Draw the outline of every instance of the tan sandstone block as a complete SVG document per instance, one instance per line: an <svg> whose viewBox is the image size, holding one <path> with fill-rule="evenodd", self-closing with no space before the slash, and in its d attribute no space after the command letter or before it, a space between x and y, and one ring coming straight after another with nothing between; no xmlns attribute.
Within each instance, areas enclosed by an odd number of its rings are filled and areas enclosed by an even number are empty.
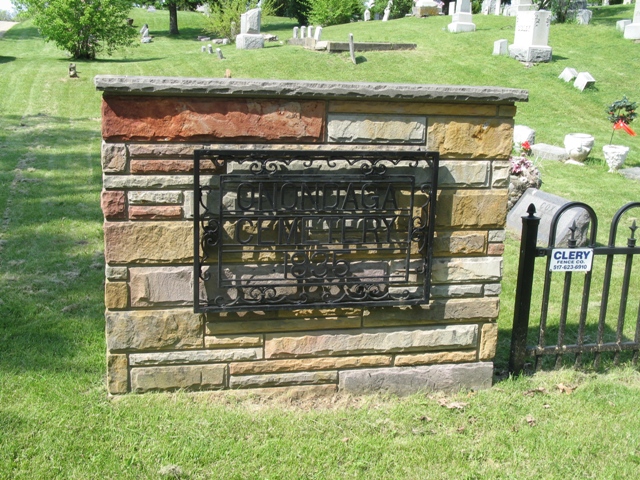
<svg viewBox="0 0 640 480"><path fill-rule="evenodd" d="M480 360L491 360L495 357L498 337L498 325L495 323L486 323L482 327L480 342Z"/></svg>
<svg viewBox="0 0 640 480"><path fill-rule="evenodd" d="M481 227L488 228L503 228L506 222L508 194L506 190L473 190L441 191L437 198L436 215L436 226L446 227L477 228Z"/></svg>
<svg viewBox="0 0 640 480"><path fill-rule="evenodd" d="M203 347L203 334L202 315L194 314L191 309L182 309L178 310L155 310L106 312L106 333L108 350L112 352L125 350L138 351L147 350L198 349Z"/></svg>
<svg viewBox="0 0 640 480"><path fill-rule="evenodd" d="M299 331L333 329L348 329L359 328L361 325L361 317L333 317L323 318L267 320L232 322L208 322L206 325L206 335L212 335L253 333Z"/></svg>
<svg viewBox="0 0 640 480"><path fill-rule="evenodd" d="M321 397L330 397L337 393L337 384L325 384L323 385L313 385L277 387L255 388L242 390L236 389L237 390L212 391L207 394L209 397L223 400L236 399L242 400L247 399L254 400L258 398L265 401L272 401L276 400L289 402L310 399L314 401Z"/></svg>
<svg viewBox="0 0 640 480"><path fill-rule="evenodd" d="M193 261L193 226L191 222L136 222L132 223L118 222L108 222L104 224L105 240L105 259L108 264L122 264L135 263L140 264L163 263L189 263Z"/></svg>
<svg viewBox="0 0 640 480"><path fill-rule="evenodd" d="M396 356L394 366L400 366L422 365L435 364L458 363L475 361L477 352L474 350L470 351L442 352L411 355L400 355Z"/></svg>
<svg viewBox="0 0 640 480"><path fill-rule="evenodd" d="M390 366L392 362L392 357L388 355L369 355L371 356L353 357L338 357L283 360L275 360L251 362L239 362L230 364L230 375L239 375L290 372L301 371L328 370Z"/></svg>
<svg viewBox="0 0 640 480"><path fill-rule="evenodd" d="M107 382L108 392L113 395L120 394L126 394L129 390L128 365L127 354L107 354Z"/></svg>
<svg viewBox="0 0 640 480"><path fill-rule="evenodd" d="M101 194L101 206L105 219L110 220L119 220L126 219L127 215L126 199L126 195L125 191L119 190L113 191L103 190Z"/></svg>
<svg viewBox="0 0 640 480"><path fill-rule="evenodd" d="M517 106L502 105L500 106L499 107L498 116L503 117L508 117L512 118L516 116L517 110Z"/></svg>
<svg viewBox="0 0 640 480"><path fill-rule="evenodd" d="M259 347L264 344L263 335L220 335L218 336L205 336L205 348L236 348L255 347Z"/></svg>
<svg viewBox="0 0 640 480"><path fill-rule="evenodd" d="M504 118L485 119L481 118L445 117L430 117L429 122L427 148L431 151L439 151L442 158L485 158L506 159L511 154L513 131L513 120Z"/></svg>
<svg viewBox="0 0 640 480"><path fill-rule="evenodd" d="M502 275L502 257L468 257L446 258L438 258L434 259L432 267L432 279L434 283L456 283L485 282L500 282Z"/></svg>
<svg viewBox="0 0 640 480"><path fill-rule="evenodd" d="M262 99L221 99L189 97L104 96L102 104L102 137L114 141L223 141L228 140L248 142L252 141L317 143L322 139L325 102L319 101L272 100Z"/></svg>
<svg viewBox="0 0 640 480"><path fill-rule="evenodd" d="M193 173L194 169L194 160L171 159L157 160L132 160L130 163L130 170L132 174L165 174L188 173ZM225 173L226 168L217 166L210 160L200 160L200 173Z"/></svg>
<svg viewBox="0 0 640 480"><path fill-rule="evenodd" d="M452 160L445 161L440 162L438 177L438 187L448 187L453 186L482 188L481 187L489 187L490 162L486 161Z"/></svg>
<svg viewBox="0 0 640 480"><path fill-rule="evenodd" d="M312 385L332 383L330 384L337 384L338 380L338 374L334 371L329 372L311 372L289 373L263 375L231 376L229 383L229 387L233 389L240 388L250 388L273 387L293 385Z"/></svg>
<svg viewBox="0 0 640 480"><path fill-rule="evenodd" d="M449 325L447 326L413 327L389 329L367 329L354 332L328 331L313 333L287 334L280 335L274 334L267 334L265 338L265 358L285 358L314 357L346 355L357 355L373 353L412 352L439 349L446 349L476 347L477 325Z"/></svg>
<svg viewBox="0 0 640 480"><path fill-rule="evenodd" d="M378 308L365 311L363 322L363 327L413 326L426 325L444 321L451 321L462 322L477 319L496 319L499 312L499 300L495 298L463 298L460 299L436 300L427 305L407 307L390 307Z"/></svg>
<svg viewBox="0 0 640 480"><path fill-rule="evenodd" d="M434 247L433 252L435 256L454 255L464 255L483 254L485 250L486 240L486 232L461 231L455 232L437 232L434 239Z"/></svg>
<svg viewBox="0 0 640 480"><path fill-rule="evenodd" d="M102 166L103 172L114 173L126 172L127 162L127 149L125 145L120 143L115 144L103 142L102 145Z"/></svg>
<svg viewBox="0 0 640 480"><path fill-rule="evenodd" d="M226 372L226 365L198 365L196 366L173 366L133 368L131 371L131 383L132 391L140 393L150 391L163 391L180 389L197 390L201 390L221 388L225 388Z"/></svg>
<svg viewBox="0 0 640 480"><path fill-rule="evenodd" d="M123 309L128 307L129 301L129 294L127 282L113 282L107 281L105 284L105 307L108 309Z"/></svg>

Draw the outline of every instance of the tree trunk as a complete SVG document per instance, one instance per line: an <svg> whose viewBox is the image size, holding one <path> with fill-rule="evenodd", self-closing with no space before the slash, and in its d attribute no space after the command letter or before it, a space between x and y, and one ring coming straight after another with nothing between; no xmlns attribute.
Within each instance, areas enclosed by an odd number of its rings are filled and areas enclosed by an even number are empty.
<svg viewBox="0 0 640 480"><path fill-rule="evenodd" d="M177 10L177 4L174 2L168 4L170 17L169 20L170 23L169 28L169 33L172 35L178 35L179 33L178 27Z"/></svg>

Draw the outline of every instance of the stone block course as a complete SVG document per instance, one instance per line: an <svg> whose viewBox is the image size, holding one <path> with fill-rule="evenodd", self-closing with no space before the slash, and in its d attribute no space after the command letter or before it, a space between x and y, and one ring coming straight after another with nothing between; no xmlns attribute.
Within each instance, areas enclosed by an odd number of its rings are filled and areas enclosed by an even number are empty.
<svg viewBox="0 0 640 480"><path fill-rule="evenodd" d="M493 374L493 362L476 363L435 365L415 367L399 367L384 369L355 370L340 372L339 383L339 390L346 393L356 394L377 393L389 393L399 395L410 395L418 392L443 391L454 392L467 389L476 390L485 389L491 386Z"/></svg>
<svg viewBox="0 0 640 480"><path fill-rule="evenodd" d="M436 283L491 282L500 281L502 270L502 258L490 257L480 257L478 258L438 258L433 260L432 275L432 280Z"/></svg>
<svg viewBox="0 0 640 480"><path fill-rule="evenodd" d="M125 282L115 282L107 281L105 284L105 307L108 309L126 309L129 305L129 293L128 284Z"/></svg>
<svg viewBox="0 0 640 480"><path fill-rule="evenodd" d="M343 355L358 355L371 353L424 351L438 349L466 348L475 346L477 333L477 325L452 325L443 327L423 327L408 329L368 329L352 332L330 331L285 335L267 334L265 338L265 358L292 358Z"/></svg>
<svg viewBox="0 0 640 480"><path fill-rule="evenodd" d="M438 185L444 188L453 186L458 187L489 187L490 162L468 161L449 161L445 160L440 163L440 167L438 177Z"/></svg>
<svg viewBox="0 0 640 480"><path fill-rule="evenodd" d="M434 256L457 255L479 255L485 253L486 241L486 232L461 231L453 232L437 232L435 237L433 250Z"/></svg>
<svg viewBox="0 0 640 480"><path fill-rule="evenodd" d="M205 98L191 98L169 97L151 99L143 96L104 96L102 107L102 137L109 141L155 141L159 139L164 142L175 141L210 141L215 142L232 140L242 142L265 141L313 143L321 141L323 130L324 102L312 101L248 99L220 99L215 101Z"/></svg>
<svg viewBox="0 0 640 480"><path fill-rule="evenodd" d="M126 194L123 190L113 191L109 191L103 190L101 196L101 206L105 219L110 220L122 220L127 218L127 213Z"/></svg>
<svg viewBox="0 0 640 480"><path fill-rule="evenodd" d="M189 263L193 261L193 227L189 222L136 222L130 223L108 222L104 224L105 240L105 261L111 265L125 264Z"/></svg>
<svg viewBox="0 0 640 480"><path fill-rule="evenodd" d="M108 190L116 189L120 190L129 189L165 189L169 190L182 189L193 189L193 175L184 174L182 175L103 175L103 187ZM213 177L205 175L201 177L202 184L211 184Z"/></svg>
<svg viewBox="0 0 640 480"><path fill-rule="evenodd" d="M481 158L494 159L508 159L512 148L512 139L513 121L506 119L494 119L450 117L434 117L429 117L429 122L427 138L427 149L433 151L439 151L442 159L463 158L477 159Z"/></svg>
<svg viewBox="0 0 640 480"><path fill-rule="evenodd" d="M264 339L262 335L221 335L217 336L205 336L204 342L206 348L235 348L256 347L264 345Z"/></svg>
<svg viewBox="0 0 640 480"><path fill-rule="evenodd" d="M128 360L126 354L111 354L107 356L107 388L109 393L113 395L127 393L129 389Z"/></svg>
<svg viewBox="0 0 640 480"><path fill-rule="evenodd" d="M426 117L405 115L376 115L370 114L366 115L354 114L330 114L327 121L328 141L342 143L392 143L425 144Z"/></svg>
<svg viewBox="0 0 640 480"><path fill-rule="evenodd" d="M226 366L222 365L199 365L195 366L181 366L147 367L133 368L131 371L131 387L132 391L139 393L150 391L186 389L189 390L203 390L224 388L226 385Z"/></svg>
<svg viewBox="0 0 640 480"><path fill-rule="evenodd" d="M468 362L474 362L477 357L477 350L471 350L469 351L443 352L433 353L428 353L408 355L399 355L395 356L394 367L404 366L426 365L437 364L459 363Z"/></svg>
<svg viewBox="0 0 640 480"><path fill-rule="evenodd" d="M375 367L392 366L392 355L369 355L367 356L361 356L312 358L279 360L268 360L252 362L247 362L231 363L229 367L231 375L239 375L292 372L301 371L332 370Z"/></svg>
<svg viewBox="0 0 640 480"><path fill-rule="evenodd" d="M290 332L310 330L322 330L332 328L342 328L349 329L358 328L362 325L362 321L361 317L351 317L302 318L298 319L256 320L254 321L230 322L210 322L206 324L206 333L215 335L224 334L230 334L274 332Z"/></svg>
<svg viewBox="0 0 640 480"><path fill-rule="evenodd" d="M142 206L129 206L129 220L168 220L173 219L175 220L182 219L183 215L183 209L179 206L161 206L151 205L153 206L144 205Z"/></svg>
<svg viewBox="0 0 640 480"><path fill-rule="evenodd" d="M232 362L259 360L263 358L263 353L261 348L246 348L242 349L199 350L147 353L129 354L129 362L130 366L153 366L174 365L197 364Z"/></svg>
<svg viewBox="0 0 640 480"><path fill-rule="evenodd" d="M193 305L193 267L131 267L130 272L131 300L132 307L177 306Z"/></svg>
<svg viewBox="0 0 640 480"><path fill-rule="evenodd" d="M182 204L184 197L184 193L179 190L175 191L131 191L127 192L127 196L129 205L175 205Z"/></svg>
<svg viewBox="0 0 640 480"><path fill-rule="evenodd" d="M337 372L326 371L328 372L309 372L291 373L271 374L236 376L231 376L229 380L229 385L231 389L250 388L277 387L281 386L298 385L338 384L338 376Z"/></svg>
<svg viewBox="0 0 640 480"><path fill-rule="evenodd" d="M174 173L193 173L194 169L194 163L193 158L189 160L173 159L154 160L156 159L143 160L133 159L130 163L130 170L132 174L151 174ZM211 160L201 160L200 165L200 173L224 173L224 168L219 168Z"/></svg>
<svg viewBox="0 0 640 480"><path fill-rule="evenodd" d="M507 190L491 190L487 191L477 190L443 190L438 195L436 211L436 227L483 228L503 228L506 222L507 208Z"/></svg>
<svg viewBox="0 0 640 480"><path fill-rule="evenodd" d="M361 113L384 114L427 115L451 115L492 117L496 116L497 108L492 105L454 104L419 103L379 102L343 101L330 101L328 109L328 113ZM511 107L514 109L515 116L515 107Z"/></svg>
<svg viewBox="0 0 640 480"><path fill-rule="evenodd" d="M121 143L110 143L102 142L102 168L104 173L121 173L126 172L128 159L127 150L126 146Z"/></svg>
<svg viewBox="0 0 640 480"><path fill-rule="evenodd" d="M482 325L480 343L480 348L479 357L481 361L492 360L495 356L497 346L498 332L498 327L497 323L487 323Z"/></svg>
<svg viewBox="0 0 640 480"><path fill-rule="evenodd" d="M203 327L202 316L194 313L189 309L172 310L153 310L106 312L107 347L110 352L182 349L201 349L203 345Z"/></svg>

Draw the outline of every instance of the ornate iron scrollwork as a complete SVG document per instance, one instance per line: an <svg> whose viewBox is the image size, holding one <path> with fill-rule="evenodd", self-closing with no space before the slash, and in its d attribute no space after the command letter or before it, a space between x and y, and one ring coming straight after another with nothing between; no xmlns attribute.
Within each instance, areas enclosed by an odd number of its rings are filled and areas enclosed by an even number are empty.
<svg viewBox="0 0 640 480"><path fill-rule="evenodd" d="M231 151L197 150L195 154L194 193L198 207L194 212L194 279L194 308L197 312L329 307L406 305L428 303L438 164L438 154L433 152L375 151L293 151L263 150ZM228 173L215 177L200 176L200 162L205 158L219 168L225 166Z"/></svg>

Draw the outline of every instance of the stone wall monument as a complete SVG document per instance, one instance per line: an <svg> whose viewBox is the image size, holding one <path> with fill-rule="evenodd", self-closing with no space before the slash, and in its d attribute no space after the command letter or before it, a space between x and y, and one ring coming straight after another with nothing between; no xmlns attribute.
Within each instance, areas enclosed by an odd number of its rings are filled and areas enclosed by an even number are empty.
<svg viewBox="0 0 640 480"><path fill-rule="evenodd" d="M509 170L516 102L527 101L527 91L494 87L213 78L97 76L94 83L102 93L102 148L106 329L108 388L110 394L171 390L272 389L311 394L382 392L402 394L433 390L481 389L491 386L497 338ZM282 238L256 217L235 229L220 212L222 245L236 237L264 246L253 253L214 255L202 260L216 279L236 285L261 275L272 285L275 246L297 245L320 253L300 262L279 264L294 276L297 269L313 268L312 283L329 273L335 281L346 282L343 266L314 249L319 246L287 235L328 232L323 251L342 228L329 226L326 215L341 215L343 237L363 229L372 248L360 250L348 271L356 278L380 278L387 270L403 267L413 288L428 293L428 303L368 305L359 300L349 307L328 303L302 308L254 302L244 308L202 311L193 304L220 298L194 286L208 283L193 254L209 244L202 235L195 239L197 216L237 207L242 217L266 201L261 214L296 215L295 208L317 211L320 196L289 189L289 196L271 194L272 177L258 167L259 183L252 176L250 165L223 158L228 151L241 158L252 158L257 149L257 158L283 158L287 155L324 155L327 160L336 150L367 161L367 151L389 156L388 170L404 156L422 157L425 151L439 152L439 168L424 162L398 166L394 189L388 179L377 184L356 164L322 161L319 167L324 187L346 199L342 206L322 204L324 222L282 225ZM407 216L424 215L427 209L435 213L434 234L430 241L430 286L413 280L425 269L424 262L406 263L393 244L386 254L382 250L389 238L415 224ZM385 230L332 210L406 211L404 220L391 218ZM435 202L409 202L406 187L421 182L436 185ZM283 209L270 202L293 199L308 202ZM241 285L235 298L260 301ZM412 295L408 289L390 285L396 294ZM295 160L290 169L305 169L304 160ZM195 152L204 150L210 155L195 162ZM311 187L316 180L294 179ZM363 193L348 195L349 185Z"/></svg>
<svg viewBox="0 0 640 480"><path fill-rule="evenodd" d="M509 55L519 61L536 63L543 62L549 62L552 57L552 48L548 46L548 41L551 19L551 12L542 10L540 11L526 11L518 13L516 21L514 43L509 46Z"/></svg>

